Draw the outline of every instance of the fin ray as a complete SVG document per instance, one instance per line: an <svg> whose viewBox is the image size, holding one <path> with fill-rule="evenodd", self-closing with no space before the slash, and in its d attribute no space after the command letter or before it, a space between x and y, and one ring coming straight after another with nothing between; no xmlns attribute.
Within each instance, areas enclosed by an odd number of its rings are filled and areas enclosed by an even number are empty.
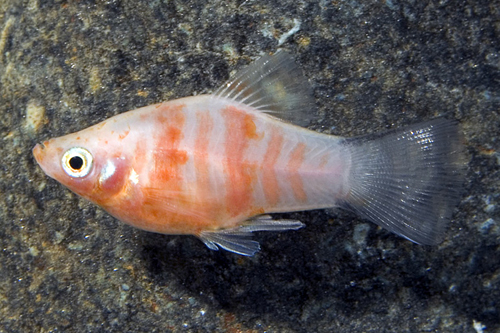
<svg viewBox="0 0 500 333"><path fill-rule="evenodd" d="M258 242L245 238L250 235L235 234L228 232L219 231L217 232L201 232L200 237L205 244L212 250L218 250L218 247L222 248L228 251L238 254L246 256L252 256L260 250L260 246Z"/></svg>
<svg viewBox="0 0 500 333"><path fill-rule="evenodd" d="M457 122L440 118L384 134L372 140L365 138L348 139L346 143L352 151L351 191L345 202L344 206L385 228L416 243L431 245L441 241L447 223L451 218L453 210L460 200L464 176L467 166L462 137Z"/></svg>
<svg viewBox="0 0 500 333"><path fill-rule="evenodd" d="M290 55L280 50L272 56L266 55L260 58L239 72L216 91L214 95L219 97L228 98L279 118L302 126L307 125L316 114L316 108L309 83Z"/></svg>
<svg viewBox="0 0 500 333"><path fill-rule="evenodd" d="M272 220L269 215L263 215L247 220L241 225L231 229L226 229L214 231L204 231L200 233L199 237L209 249L218 251L219 247L234 253L246 256L252 256L261 249L258 242L250 239L252 232L259 231L275 231L296 230L303 227L305 225L299 221L293 220Z"/></svg>

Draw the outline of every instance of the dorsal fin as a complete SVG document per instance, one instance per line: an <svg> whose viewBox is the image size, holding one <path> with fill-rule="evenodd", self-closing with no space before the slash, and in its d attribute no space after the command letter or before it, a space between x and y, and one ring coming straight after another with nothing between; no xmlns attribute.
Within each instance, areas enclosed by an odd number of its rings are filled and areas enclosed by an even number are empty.
<svg viewBox="0 0 500 333"><path fill-rule="evenodd" d="M303 126L307 125L316 114L316 108L309 83L290 55L282 50L271 56L265 55L240 71L213 94L220 97L228 98L247 105L281 119Z"/></svg>

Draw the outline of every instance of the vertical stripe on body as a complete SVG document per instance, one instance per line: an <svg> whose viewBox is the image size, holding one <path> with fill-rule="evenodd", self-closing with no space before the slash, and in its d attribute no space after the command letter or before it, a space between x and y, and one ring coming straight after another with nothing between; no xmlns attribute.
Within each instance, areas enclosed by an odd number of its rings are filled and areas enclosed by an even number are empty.
<svg viewBox="0 0 500 333"><path fill-rule="evenodd" d="M186 151L179 149L180 140L183 138L183 129L185 122L184 105L165 108L165 110L159 110L157 117L158 126L159 130L156 138L155 149L153 153L154 172L153 179L161 183L169 183L171 189L175 189L180 190L182 183L182 173L181 166L187 162L188 156Z"/></svg>
<svg viewBox="0 0 500 333"><path fill-rule="evenodd" d="M146 153L149 157L150 166L148 176L148 183L143 185L143 204L141 208L146 220L153 224L157 224L160 230L165 219L174 220L180 215L184 215L189 212L185 206L190 203L190 200L183 191L183 184L184 178L183 171L183 167L187 162L189 157L187 152L179 147L181 141L184 136L183 132L185 123L184 104L168 104L166 105L159 105L153 114L151 133L150 134L153 139L151 145Z"/></svg>
<svg viewBox="0 0 500 333"><path fill-rule="evenodd" d="M224 119L225 127L225 153L226 201L226 206L230 215L235 216L249 209L253 203L253 192L257 177L257 165L249 161L245 158L245 154L250 145L261 138L257 133L253 116L233 106L227 106L220 111Z"/></svg>
<svg viewBox="0 0 500 333"><path fill-rule="evenodd" d="M280 196L280 187L277 178L275 167L283 147L284 142L284 138L280 131L273 131L269 140L266 152L263 159L262 168L262 178L264 194L267 202L270 206L275 206L279 202Z"/></svg>
<svg viewBox="0 0 500 333"><path fill-rule="evenodd" d="M287 166L290 184L295 198L299 202L303 203L307 202L307 196L304 190L304 186L299 170L303 163L304 162L306 147L305 143L300 143L295 146L289 157L289 160Z"/></svg>

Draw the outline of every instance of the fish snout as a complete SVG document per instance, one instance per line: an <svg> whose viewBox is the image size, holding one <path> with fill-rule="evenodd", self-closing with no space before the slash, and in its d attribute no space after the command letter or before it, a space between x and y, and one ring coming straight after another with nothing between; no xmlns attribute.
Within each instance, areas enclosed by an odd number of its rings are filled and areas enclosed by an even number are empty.
<svg viewBox="0 0 500 333"><path fill-rule="evenodd" d="M42 144L36 144L32 151L36 161L39 163L37 164L42 164L44 156L45 156L45 147L44 143L40 143Z"/></svg>

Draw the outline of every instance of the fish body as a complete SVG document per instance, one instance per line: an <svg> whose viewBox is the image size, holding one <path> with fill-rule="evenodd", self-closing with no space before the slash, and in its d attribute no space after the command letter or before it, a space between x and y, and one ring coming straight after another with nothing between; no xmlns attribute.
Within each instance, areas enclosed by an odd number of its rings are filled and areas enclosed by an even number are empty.
<svg viewBox="0 0 500 333"><path fill-rule="evenodd" d="M223 248L244 255L253 255L259 248L258 243L247 238L252 231L297 229L303 226L302 222L290 220L273 220L265 214L342 206L350 208L367 218L415 242L430 244L437 242L458 198L464 160L456 122L440 119L373 139L348 139L322 134L297 126L310 112L313 107L305 80L286 53L280 52L274 56L262 58L212 95L193 96L149 106L120 114L81 131L46 141L34 148L33 153L38 163L46 173L79 195L95 203L123 222L145 230L167 234L187 234L199 236L210 249Z"/></svg>
<svg viewBox="0 0 500 333"><path fill-rule="evenodd" d="M67 177L61 168L59 180L78 194L91 200L122 221L145 230L170 234L198 234L202 231L232 228L250 217L266 213L332 207L336 198L347 195L347 178L350 159L339 138L309 131L269 117L262 113L230 100L207 95L201 95L145 107L116 116L82 131L56 139L59 154L75 146L84 147L93 153L95 166L90 174L84 178ZM43 166L46 159L54 162L53 169L59 168L60 156L41 156L43 151L51 148L54 142L48 141L34 150L38 160Z"/></svg>

